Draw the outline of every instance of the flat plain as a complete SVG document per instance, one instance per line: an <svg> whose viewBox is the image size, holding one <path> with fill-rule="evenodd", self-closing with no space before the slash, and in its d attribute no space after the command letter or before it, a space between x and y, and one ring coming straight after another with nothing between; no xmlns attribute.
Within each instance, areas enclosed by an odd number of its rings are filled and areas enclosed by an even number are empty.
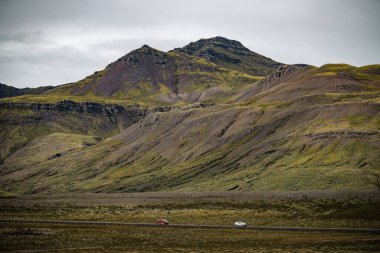
<svg viewBox="0 0 380 253"><path fill-rule="evenodd" d="M0 219L55 220L118 221L154 224L157 218L167 218L170 223L183 224L195 224L232 225L235 220L242 220L253 226L350 227L380 228L380 218L377 212L380 207L380 197L378 191L356 192L343 191L337 192L316 191L312 192L252 193L236 192L184 193L140 193L92 194L49 196L24 196L0 199ZM380 235L375 233L349 232L260 231L244 229L206 228L148 227L120 226L107 225L49 224L0 222L1 251L10 252L142 252L378 252L380 248Z"/></svg>

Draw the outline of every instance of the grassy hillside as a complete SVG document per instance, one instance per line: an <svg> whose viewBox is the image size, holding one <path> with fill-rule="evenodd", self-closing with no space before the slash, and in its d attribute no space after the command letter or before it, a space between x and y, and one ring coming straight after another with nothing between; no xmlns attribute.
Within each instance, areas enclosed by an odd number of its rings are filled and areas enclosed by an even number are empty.
<svg viewBox="0 0 380 253"><path fill-rule="evenodd" d="M25 193L102 192L167 191L226 191L231 190L250 191L283 190L348 189L378 189L380 182L380 160L378 155L380 148L380 111L379 96L380 92L379 65L375 65L358 68L346 65L329 65L320 67L294 68L284 68L272 76L254 84L249 84L220 103L206 107L179 107L174 111L149 113L145 118L122 131L118 135L88 147L82 147L75 151L53 159L39 158L31 165L24 162L28 160L28 150L34 150L30 143L20 151L23 155L14 154L5 160L0 179L1 190L8 192Z"/></svg>

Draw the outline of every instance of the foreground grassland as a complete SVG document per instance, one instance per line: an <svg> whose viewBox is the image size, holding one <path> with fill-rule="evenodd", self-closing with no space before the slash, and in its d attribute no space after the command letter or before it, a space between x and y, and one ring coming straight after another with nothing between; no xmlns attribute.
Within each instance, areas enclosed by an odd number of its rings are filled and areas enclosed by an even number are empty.
<svg viewBox="0 0 380 253"><path fill-rule="evenodd" d="M380 205L379 193L373 192L369 194L350 194L335 196L311 194L291 196L236 194L181 194L175 193L153 194L146 193L138 194L107 194L69 195L57 197L36 196L32 197L9 197L0 199L0 219L86 220L97 221L120 221L142 223L154 223L157 218L167 218L170 223L232 225L235 220L242 220L253 226L351 227L380 228L380 218L378 212ZM2 223L0 227L1 251L20 250L52 250L86 252L124 251L129 252L379 252L380 235L370 233L300 232L261 231L238 229L222 229L155 227L96 226L82 225L64 225L21 223Z"/></svg>
<svg viewBox="0 0 380 253"><path fill-rule="evenodd" d="M155 227L151 228L110 226L81 226L22 224L15 224L7 223L0 226L1 246L1 251L22 250L29 250L35 252L151 252L377 252L379 249L380 235L353 233L324 233L310 232L306 233L294 232L283 232L253 231L241 229L195 229Z"/></svg>
<svg viewBox="0 0 380 253"><path fill-rule="evenodd" d="M80 206L69 204L54 204L26 206L21 207L1 206L0 211L2 219L12 218L29 219L74 220L107 221L117 221L147 223L154 223L157 218L163 217L176 224L201 224L224 225L232 225L235 220L243 220L254 226L300 226L333 227L380 227L380 218L377 212L380 208L380 202L350 202L306 200L293 202L286 200L273 201L233 202L205 202L182 204L126 205L94 206Z"/></svg>
<svg viewBox="0 0 380 253"><path fill-rule="evenodd" d="M154 223L157 218L167 218L171 223L180 224L197 224L230 225L237 220L243 220L253 226L305 226L328 227L380 227L380 216L378 212L380 208L380 193L376 191L351 192L347 191L315 191L317 192L291 193L235 193L231 192L209 193L126 193L104 194L82 194L47 196L3 196L0 200L0 219L43 219L66 220L113 221Z"/></svg>

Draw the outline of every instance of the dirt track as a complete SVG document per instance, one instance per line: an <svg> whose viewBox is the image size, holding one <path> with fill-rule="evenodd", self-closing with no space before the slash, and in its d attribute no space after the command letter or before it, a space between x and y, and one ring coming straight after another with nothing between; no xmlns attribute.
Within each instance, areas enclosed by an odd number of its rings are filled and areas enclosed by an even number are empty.
<svg viewBox="0 0 380 253"><path fill-rule="evenodd" d="M86 221L72 221L50 220L32 220L10 219L8 220L0 220L0 223L34 223L57 224L80 225L91 225L126 226L153 227L160 228L165 227L188 228L197 228L220 229L245 229L260 230L283 231L299 231L310 232L314 231L337 232L359 232L376 233L380 233L380 228L338 228L316 227L283 227L261 226L248 226L244 228L237 228L233 226L221 225L207 225L185 224L180 224L158 225L150 223L139 223L117 222Z"/></svg>

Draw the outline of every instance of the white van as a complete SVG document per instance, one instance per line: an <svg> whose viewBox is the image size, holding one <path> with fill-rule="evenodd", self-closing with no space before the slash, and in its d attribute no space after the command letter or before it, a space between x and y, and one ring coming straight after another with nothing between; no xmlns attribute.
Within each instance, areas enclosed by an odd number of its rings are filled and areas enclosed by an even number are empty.
<svg viewBox="0 0 380 253"><path fill-rule="evenodd" d="M239 221L237 221L234 223L235 227L247 227L247 224L245 222Z"/></svg>

